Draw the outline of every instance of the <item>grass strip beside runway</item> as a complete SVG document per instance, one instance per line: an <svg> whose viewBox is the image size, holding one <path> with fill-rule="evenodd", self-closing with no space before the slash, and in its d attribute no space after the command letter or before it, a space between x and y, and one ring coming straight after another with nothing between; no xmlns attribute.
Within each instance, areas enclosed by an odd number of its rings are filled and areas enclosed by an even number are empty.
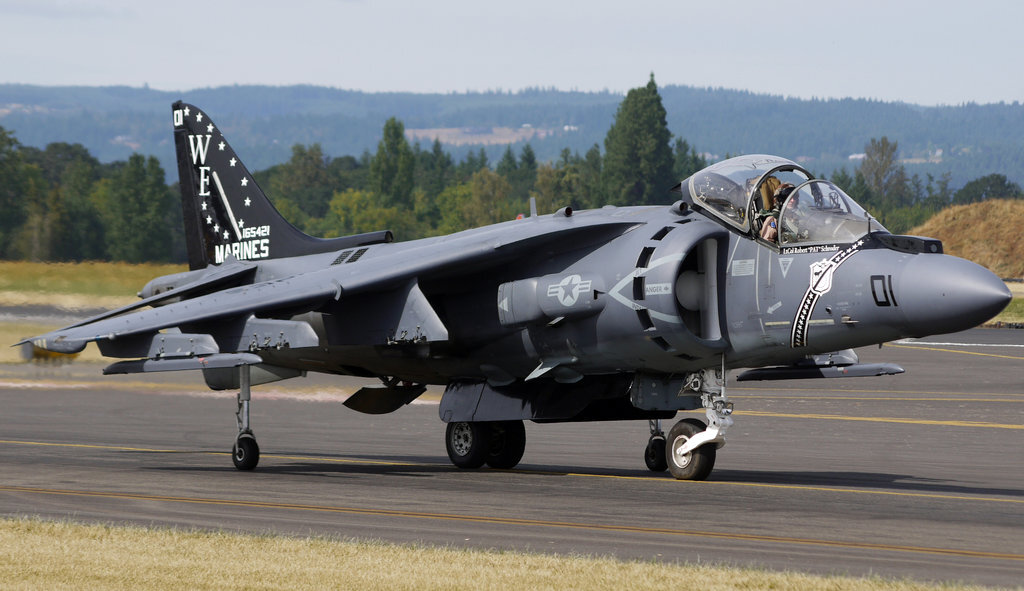
<svg viewBox="0 0 1024 591"><path fill-rule="evenodd" d="M711 591L741 589L925 590L939 588L929 584L873 578L830 577L700 565L665 564L608 558L457 549L316 538L302 538L71 523L21 518L0 520L0 580L4 588L63 589L325 589L575 589L674 588L684 581L687 587ZM942 585L942 589L967 590L982 587Z"/></svg>

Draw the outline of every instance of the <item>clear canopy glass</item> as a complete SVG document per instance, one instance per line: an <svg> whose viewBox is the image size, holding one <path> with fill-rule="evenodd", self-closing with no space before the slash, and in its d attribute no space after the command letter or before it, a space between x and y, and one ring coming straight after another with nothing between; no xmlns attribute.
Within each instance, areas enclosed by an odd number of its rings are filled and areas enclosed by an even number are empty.
<svg viewBox="0 0 1024 591"><path fill-rule="evenodd" d="M813 180L812 175L793 161L771 155L747 155L719 162L695 174L684 182L684 187L696 204L741 232L759 234L762 222L771 215L778 215L780 231L777 240L780 245L787 246L799 243L853 242L873 229L883 229L855 201L832 183L822 180ZM773 211L772 194L785 183L796 187L782 206L780 216L778 210Z"/></svg>
<svg viewBox="0 0 1024 591"><path fill-rule="evenodd" d="M871 218L863 208L830 181L816 180L804 184L794 190L784 204L781 211L779 242L783 245L790 245L798 243L821 243L825 242L848 243L855 241L870 231Z"/></svg>

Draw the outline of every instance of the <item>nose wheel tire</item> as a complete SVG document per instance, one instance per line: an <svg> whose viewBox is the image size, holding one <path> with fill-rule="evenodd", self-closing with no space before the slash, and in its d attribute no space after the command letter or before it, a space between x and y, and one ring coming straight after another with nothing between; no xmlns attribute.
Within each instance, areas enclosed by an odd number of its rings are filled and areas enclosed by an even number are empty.
<svg viewBox="0 0 1024 591"><path fill-rule="evenodd" d="M668 467L666 446L666 438L659 436L652 436L649 440L645 450L644 458L648 469L654 472L664 472Z"/></svg>
<svg viewBox="0 0 1024 591"><path fill-rule="evenodd" d="M252 470L257 466L259 459L259 447L253 435L243 434L235 441L232 452L232 457L235 467L240 470Z"/></svg>
<svg viewBox="0 0 1024 591"><path fill-rule="evenodd" d="M697 419L689 418L677 422L670 431L667 438L667 462L669 471L676 479L685 480L705 480L710 474L714 466L717 448L714 444L706 444L686 454L678 454L677 450L683 447L690 438L706 429L706 425Z"/></svg>

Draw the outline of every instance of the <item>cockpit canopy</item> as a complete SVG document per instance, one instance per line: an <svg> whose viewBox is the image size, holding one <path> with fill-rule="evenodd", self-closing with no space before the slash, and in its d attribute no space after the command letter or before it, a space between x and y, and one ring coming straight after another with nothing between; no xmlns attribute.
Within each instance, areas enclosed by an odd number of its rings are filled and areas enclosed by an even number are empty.
<svg viewBox="0 0 1024 591"><path fill-rule="evenodd" d="M740 232L760 236L761 224L772 215L778 220L778 237L776 241L780 246L819 243L851 243L870 232L885 229L851 198L829 181L814 179L810 173L794 162L780 157L765 155L748 155L722 161L702 170L683 181L681 189L698 205ZM795 186L779 210L773 210L773 194L783 183Z"/></svg>

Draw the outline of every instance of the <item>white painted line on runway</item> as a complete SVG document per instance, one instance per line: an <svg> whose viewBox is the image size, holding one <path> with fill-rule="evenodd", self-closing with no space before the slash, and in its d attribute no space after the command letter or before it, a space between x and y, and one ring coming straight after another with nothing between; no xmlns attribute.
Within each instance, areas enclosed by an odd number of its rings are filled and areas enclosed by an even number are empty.
<svg viewBox="0 0 1024 591"><path fill-rule="evenodd" d="M920 345L945 346L974 347L1007 347L1024 348L1024 344L1007 344L985 343L966 343L944 342L934 342L915 339L901 339L892 343L905 345L909 344Z"/></svg>

